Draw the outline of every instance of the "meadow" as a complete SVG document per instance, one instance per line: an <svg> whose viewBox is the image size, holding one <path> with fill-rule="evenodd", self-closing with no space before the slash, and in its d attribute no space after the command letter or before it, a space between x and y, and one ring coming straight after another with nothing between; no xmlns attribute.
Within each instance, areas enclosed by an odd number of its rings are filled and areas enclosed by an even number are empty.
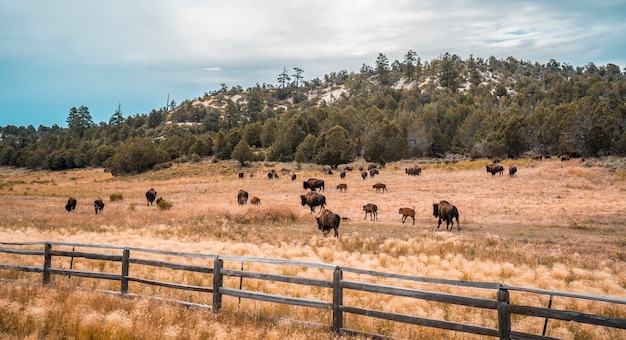
<svg viewBox="0 0 626 340"><path fill-rule="evenodd" d="M626 237L622 231L626 218L626 172L623 159L521 160L503 160L505 169L514 164L518 169L516 177L492 175L484 171L488 160L445 162L424 159L387 164L376 177L363 180L357 170L348 172L344 180L337 173L325 174L318 165L289 163L256 163L240 168L236 162L205 161L172 165L171 167L134 176L114 177L99 168L56 172L0 168L0 241L58 241L129 246L163 250L301 260L393 273L460 280L501 282L513 285L626 298ZM266 318L272 314L289 318L290 314L279 307L247 303L240 312L236 302L219 314L143 299L124 299L74 287L74 282L58 281L52 288L20 282L5 282L0 289L0 303L5 307L0 313L0 335L8 339L39 338L157 339L202 338L329 339L328 329L314 329ZM311 177L324 179L327 208L342 216L338 238L322 236L308 207L300 205L300 195L306 193L301 182ZM593 339L626 336L625 332L561 323L547 335L563 338ZM458 207L461 231L437 227L432 204L445 199ZM459 333L427 330L403 331L399 325L387 333L397 338L422 337L458 338ZM150 187L171 204L170 210L148 206L144 194ZM261 200L260 206L237 205L237 192L242 188ZM369 202L379 205L378 222L366 218L361 207ZM267 174L271 170L288 169L297 175L295 182L287 175L269 181ZM415 208L416 220L402 223L398 208ZM64 207L70 195L78 200L77 210L69 214ZM95 215L93 201L101 197L106 205L102 214ZM405 168L420 164L422 176L407 176ZM371 187L376 183L385 183L389 192L378 193ZM349 188L345 193L334 189L342 182ZM614 311L618 317L626 317L624 308ZM10 278L10 274L0 272L0 278ZM244 171L244 178L237 178L238 171ZM367 165L357 161L352 167Z"/></svg>

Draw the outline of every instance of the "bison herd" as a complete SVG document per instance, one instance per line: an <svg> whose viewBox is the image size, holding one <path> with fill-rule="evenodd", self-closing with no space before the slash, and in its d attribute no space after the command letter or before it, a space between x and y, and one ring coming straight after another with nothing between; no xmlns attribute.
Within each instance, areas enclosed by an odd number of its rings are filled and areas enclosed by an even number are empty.
<svg viewBox="0 0 626 340"><path fill-rule="evenodd" d="M154 188L150 188L145 194L147 201L147 205L150 206L156 201L157 206L163 199L162 197L156 198L157 193ZM77 205L77 201L74 197L70 197L65 205L65 209L69 212L75 211ZM94 202L95 215L96 214L102 213L105 206L105 204L101 198L97 198Z"/></svg>

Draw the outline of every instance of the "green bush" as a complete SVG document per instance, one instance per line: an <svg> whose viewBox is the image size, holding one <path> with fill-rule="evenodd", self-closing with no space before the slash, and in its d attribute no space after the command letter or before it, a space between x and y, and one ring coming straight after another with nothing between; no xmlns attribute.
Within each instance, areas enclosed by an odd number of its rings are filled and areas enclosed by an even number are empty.
<svg viewBox="0 0 626 340"><path fill-rule="evenodd" d="M113 193L111 194L110 195L110 201L114 201L123 200L123 195L120 193Z"/></svg>
<svg viewBox="0 0 626 340"><path fill-rule="evenodd" d="M158 208L164 210L168 210L173 207L172 203L166 200L160 200L158 204Z"/></svg>

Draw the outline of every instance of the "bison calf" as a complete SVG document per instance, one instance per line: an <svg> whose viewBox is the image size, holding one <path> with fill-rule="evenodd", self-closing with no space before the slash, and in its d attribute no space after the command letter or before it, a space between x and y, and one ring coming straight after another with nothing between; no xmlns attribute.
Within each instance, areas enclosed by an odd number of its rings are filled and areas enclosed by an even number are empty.
<svg viewBox="0 0 626 340"><path fill-rule="evenodd" d="M413 226L415 223L415 211L413 206L413 208L409 208L405 207L399 209L399 214L403 215L402 216L402 223L406 223L405 222L408 217L411 217L413 221Z"/></svg>
<svg viewBox="0 0 626 340"><path fill-rule="evenodd" d="M341 192L347 192L347 184L343 183L339 183L341 184L337 185L336 189L340 191Z"/></svg>
<svg viewBox="0 0 626 340"><path fill-rule="evenodd" d="M261 202L259 197L253 196L250 201L252 205L259 206Z"/></svg>
<svg viewBox="0 0 626 340"><path fill-rule="evenodd" d="M95 214L97 214L100 212L102 212L105 205L101 198L99 198L94 201Z"/></svg>
<svg viewBox="0 0 626 340"><path fill-rule="evenodd" d="M376 204L373 204L369 203L363 206L363 210L365 211L365 214L364 221L369 213L370 215L371 221L376 220L377 220L377 211L378 209Z"/></svg>

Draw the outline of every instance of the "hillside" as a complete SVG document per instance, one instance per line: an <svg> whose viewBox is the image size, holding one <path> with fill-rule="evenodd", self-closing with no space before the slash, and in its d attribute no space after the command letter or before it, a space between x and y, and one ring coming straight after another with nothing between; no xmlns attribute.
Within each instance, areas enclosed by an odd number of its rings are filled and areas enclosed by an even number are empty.
<svg viewBox="0 0 626 340"><path fill-rule="evenodd" d="M196 161L209 156L217 160L235 159L243 163L251 161L290 161L337 165L352 162L358 157L381 164L406 159L454 154L470 158L509 158L563 155L570 157L596 157L626 154L626 80L618 66L611 64L600 66L593 64L575 67L552 60L546 65L508 58L504 60L475 58L464 59L447 53L427 63L417 59L390 62L379 56L374 67L363 65L359 73L331 72L322 79L290 79L287 74L280 74L278 79L288 79L276 85L264 84L245 89L223 85L221 89L148 113L124 117L118 109L108 122L93 123L87 107L73 107L68 116L68 127L1 127L0 164L38 169L61 169L105 166L115 174L131 174L171 166L172 162Z"/></svg>

